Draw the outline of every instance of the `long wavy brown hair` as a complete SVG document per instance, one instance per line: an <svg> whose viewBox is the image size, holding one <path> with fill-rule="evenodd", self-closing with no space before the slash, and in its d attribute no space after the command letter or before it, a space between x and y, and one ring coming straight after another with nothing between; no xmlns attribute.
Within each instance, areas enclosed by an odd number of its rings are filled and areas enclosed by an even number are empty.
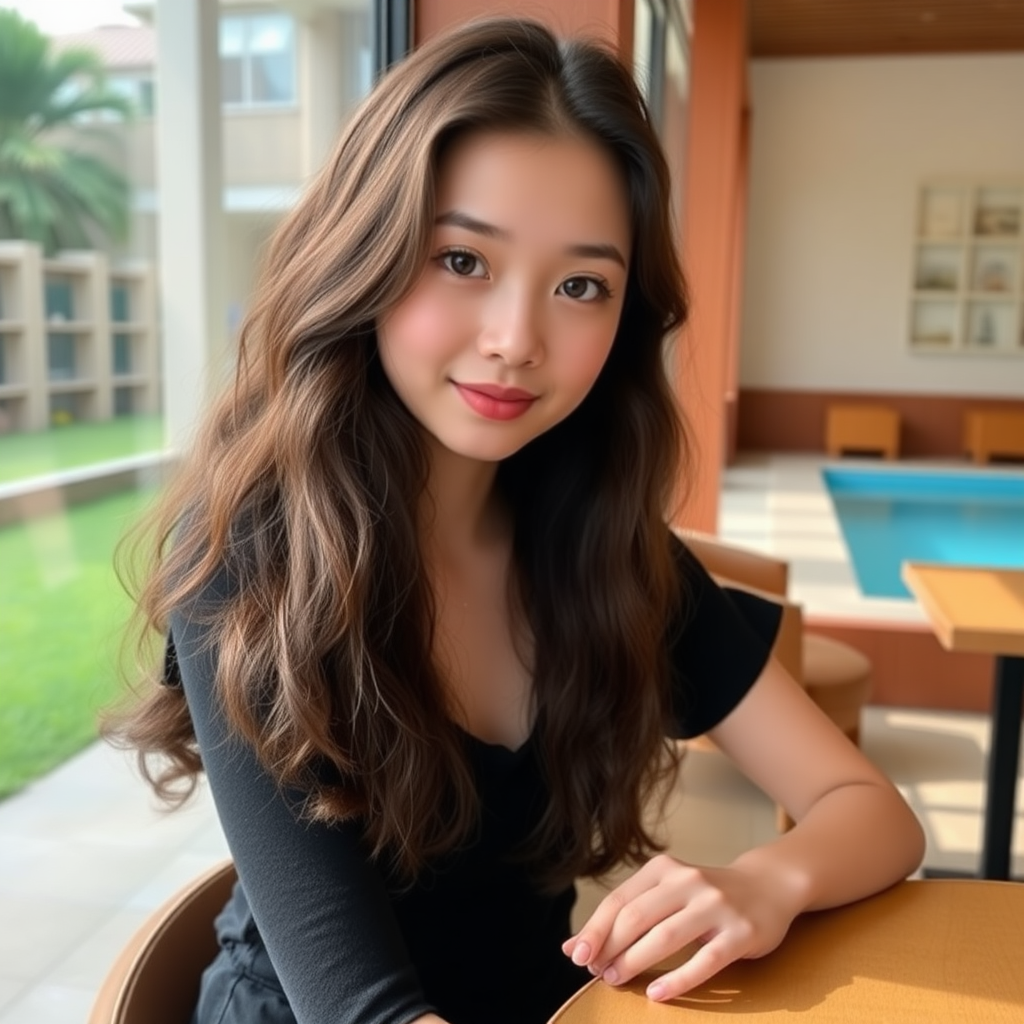
<svg viewBox="0 0 1024 1024"><path fill-rule="evenodd" d="M282 787L306 791L305 813L318 820L360 819L370 848L407 877L472 835L480 809L467 754L434 653L435 600L417 541L416 511L429 474L422 430L389 385L379 362L374 326L408 293L426 263L435 217L435 181L440 153L456 135L480 129L580 134L608 149L628 183L633 249L621 321L608 361L588 397L568 418L500 464L496 483L514 516L513 580L534 645L534 734L551 799L525 853L552 885L644 855L655 846L643 823L643 806L664 772L669 709L666 637L680 594L665 518L685 439L663 363L664 338L686 318L686 289L672 242L668 169L630 73L604 48L584 41L561 42L536 22L504 19L477 22L427 44L382 78L352 119L324 168L273 238L241 335L236 380L208 414L193 450L135 542L148 544L149 562L136 593L139 651L166 632L172 609L203 605L217 659L216 690L229 722ZM110 719L109 736L138 750L146 776L165 800L182 799L202 767L183 691L150 677L130 711ZM213 578L226 572L233 584L217 602L200 601Z"/></svg>

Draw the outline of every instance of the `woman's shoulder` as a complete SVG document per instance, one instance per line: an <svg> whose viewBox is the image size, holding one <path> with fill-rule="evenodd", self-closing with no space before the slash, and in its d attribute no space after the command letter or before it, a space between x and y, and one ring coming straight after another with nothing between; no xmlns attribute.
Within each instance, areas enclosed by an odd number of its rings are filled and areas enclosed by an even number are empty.
<svg viewBox="0 0 1024 1024"><path fill-rule="evenodd" d="M761 674L769 658L779 627L782 609L780 603L747 591L718 584L681 537L673 534L672 547L680 575L680 605L670 632L669 644L673 681L673 703L683 736L698 735L713 727L732 710Z"/></svg>

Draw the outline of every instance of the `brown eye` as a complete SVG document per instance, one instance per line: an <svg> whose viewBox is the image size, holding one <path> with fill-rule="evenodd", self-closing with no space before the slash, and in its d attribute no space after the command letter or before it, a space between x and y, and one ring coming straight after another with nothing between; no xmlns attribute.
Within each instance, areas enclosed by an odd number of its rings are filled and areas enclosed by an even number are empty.
<svg viewBox="0 0 1024 1024"><path fill-rule="evenodd" d="M586 277L575 277L566 280L560 287L560 292L570 299L588 302L597 300L599 298L606 297L610 294L606 286L601 281Z"/></svg>
<svg viewBox="0 0 1024 1024"><path fill-rule="evenodd" d="M477 256L471 253L462 251L452 251L444 254L442 260L447 269L459 277L484 277L482 262Z"/></svg>

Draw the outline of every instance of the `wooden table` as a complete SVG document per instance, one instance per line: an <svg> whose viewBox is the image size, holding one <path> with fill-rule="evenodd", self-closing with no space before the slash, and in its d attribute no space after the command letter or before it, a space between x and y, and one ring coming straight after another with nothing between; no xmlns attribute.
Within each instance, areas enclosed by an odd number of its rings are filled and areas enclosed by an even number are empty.
<svg viewBox="0 0 1024 1024"><path fill-rule="evenodd" d="M1012 1024L1024 1022L1024 885L974 880L907 881L877 896L843 908L798 917L782 945L766 958L735 962L705 984L668 1004L650 1002L643 992L654 975L647 975L616 989L599 980L589 983L556 1013L549 1024L700 1024L745 1015L760 1024L810 1024L827 1021L831 1024Z"/></svg>
<svg viewBox="0 0 1024 1024"><path fill-rule="evenodd" d="M902 570L903 580L921 604L940 642L948 650L987 653L997 655L992 710L992 734L989 757L981 864L981 876L990 879L1010 879L1011 851L1024 687L1024 570L932 565L906 562Z"/></svg>

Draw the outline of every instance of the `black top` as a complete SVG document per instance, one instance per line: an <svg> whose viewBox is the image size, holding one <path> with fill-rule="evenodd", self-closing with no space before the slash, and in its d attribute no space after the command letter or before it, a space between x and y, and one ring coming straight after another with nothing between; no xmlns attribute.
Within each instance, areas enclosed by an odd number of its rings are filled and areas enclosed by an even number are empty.
<svg viewBox="0 0 1024 1024"><path fill-rule="evenodd" d="M302 795L282 793L244 742L230 735L214 695L215 655L204 642L207 630L180 610L170 617L177 657L167 667L183 684L213 796L244 890L234 898L247 901L298 1024L402 1024L432 1010L454 1024L543 1024L564 1000L590 976L561 953L576 892L571 887L553 896L536 891L526 867L508 858L536 824L548 795L531 737L517 752L464 735L481 800L481 821L477 839L423 873L411 887L394 884L365 855L358 823L329 826L301 821L296 810ZM779 607L741 592L721 590L682 546L676 546L687 589L687 619L673 634L673 707L679 738L700 735L717 725L739 702L764 668L779 623Z"/></svg>

